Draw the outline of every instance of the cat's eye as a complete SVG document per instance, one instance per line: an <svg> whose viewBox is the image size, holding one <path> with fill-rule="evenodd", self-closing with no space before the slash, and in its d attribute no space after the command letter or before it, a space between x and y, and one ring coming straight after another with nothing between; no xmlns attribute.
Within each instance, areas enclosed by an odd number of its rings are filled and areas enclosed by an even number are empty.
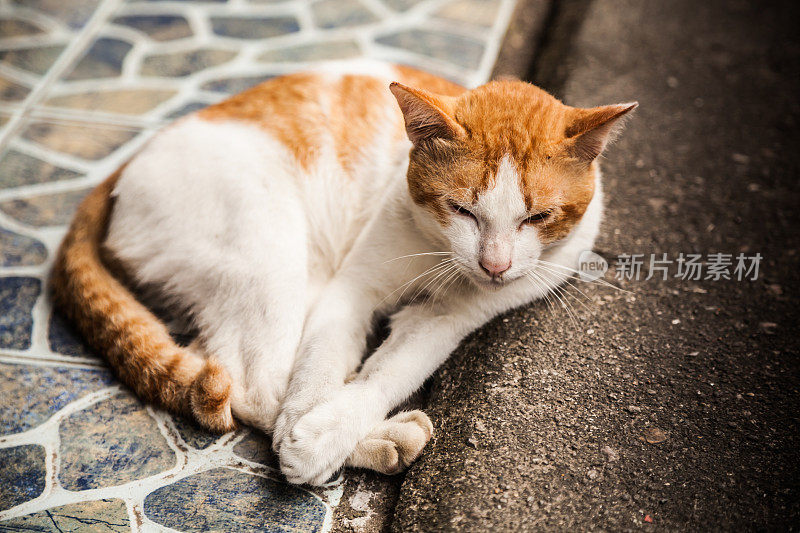
<svg viewBox="0 0 800 533"><path fill-rule="evenodd" d="M454 202L450 201L448 203L452 211L463 216L469 217L476 220L478 219L475 216L471 211L464 207Z"/></svg>
<svg viewBox="0 0 800 533"><path fill-rule="evenodd" d="M524 220L522 224L535 224L542 221L546 220L550 216L552 212L551 210L547 210L531 215Z"/></svg>

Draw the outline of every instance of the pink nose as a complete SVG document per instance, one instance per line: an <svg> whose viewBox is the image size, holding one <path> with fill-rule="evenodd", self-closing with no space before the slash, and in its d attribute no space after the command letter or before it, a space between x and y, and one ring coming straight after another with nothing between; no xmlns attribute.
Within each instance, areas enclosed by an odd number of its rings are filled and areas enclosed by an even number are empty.
<svg viewBox="0 0 800 533"><path fill-rule="evenodd" d="M480 261L480 265L485 272L492 277L497 277L501 275L508 270L511 266L511 260L506 263L501 263L490 261L484 259Z"/></svg>

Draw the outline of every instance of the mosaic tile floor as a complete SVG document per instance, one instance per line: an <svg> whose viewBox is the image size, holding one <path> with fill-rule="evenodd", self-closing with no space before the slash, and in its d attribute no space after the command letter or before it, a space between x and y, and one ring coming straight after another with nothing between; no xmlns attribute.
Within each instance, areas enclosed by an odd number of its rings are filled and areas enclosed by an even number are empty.
<svg viewBox="0 0 800 533"><path fill-rule="evenodd" d="M338 529L336 510L342 495L344 479L316 491L293 487L282 481L264 438L246 429L217 438L139 402L116 383L100 359L90 353L59 318L52 315L44 288L50 261L78 202L87 191L127 159L163 124L269 77L306 67L319 60L368 56L422 67L471 86L487 79L513 10L514 0L200 0L196 1L48 0L0 0L0 393L0 531L249 531L314 531Z"/></svg>

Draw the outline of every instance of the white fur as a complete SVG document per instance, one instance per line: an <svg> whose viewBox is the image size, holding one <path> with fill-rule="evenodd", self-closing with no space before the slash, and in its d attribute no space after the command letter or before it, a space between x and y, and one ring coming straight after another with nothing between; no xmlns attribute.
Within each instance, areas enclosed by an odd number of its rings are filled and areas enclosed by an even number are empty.
<svg viewBox="0 0 800 533"><path fill-rule="evenodd" d="M236 384L232 406L236 417L270 432L284 473L291 482L324 483L347 459L372 428L384 422L388 412L415 391L470 332L498 314L543 296L576 268L579 252L591 248L598 229L601 211L599 176L595 196L580 223L566 239L551 247L542 247L533 229L519 227L526 214L513 159L505 157L491 189L480 197L474 208L479 223L456 214L445 229L410 199L405 181L409 142L393 140L394 103L387 88L386 127L364 151L357 167L348 172L340 167L332 146L323 146L315 167L305 173L288 151L261 128L241 122L205 122L197 118L184 119L158 135L126 168L116 188L116 200L106 245L145 284L159 287L173 302L186 308L199 330L205 353L216 356L229 370ZM372 319L377 313L391 316L391 335L362 366L354 381L344 382L360 365ZM483 255L513 263L502 284L492 283L477 263ZM565 266L563 275L541 270L541 283L532 283L524 273L537 268L538 258Z"/></svg>

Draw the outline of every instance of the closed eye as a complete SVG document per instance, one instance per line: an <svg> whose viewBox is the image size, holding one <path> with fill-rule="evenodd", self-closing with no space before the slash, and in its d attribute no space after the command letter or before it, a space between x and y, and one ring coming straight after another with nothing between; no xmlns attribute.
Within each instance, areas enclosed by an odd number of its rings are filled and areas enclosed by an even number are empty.
<svg viewBox="0 0 800 533"><path fill-rule="evenodd" d="M535 224L543 221L547 219L551 215L552 211L551 210L547 210L528 216L523 222L523 224Z"/></svg>
<svg viewBox="0 0 800 533"><path fill-rule="evenodd" d="M450 207L454 212L463 216L469 217L478 220L475 216L471 211L464 207L454 202L448 202Z"/></svg>

